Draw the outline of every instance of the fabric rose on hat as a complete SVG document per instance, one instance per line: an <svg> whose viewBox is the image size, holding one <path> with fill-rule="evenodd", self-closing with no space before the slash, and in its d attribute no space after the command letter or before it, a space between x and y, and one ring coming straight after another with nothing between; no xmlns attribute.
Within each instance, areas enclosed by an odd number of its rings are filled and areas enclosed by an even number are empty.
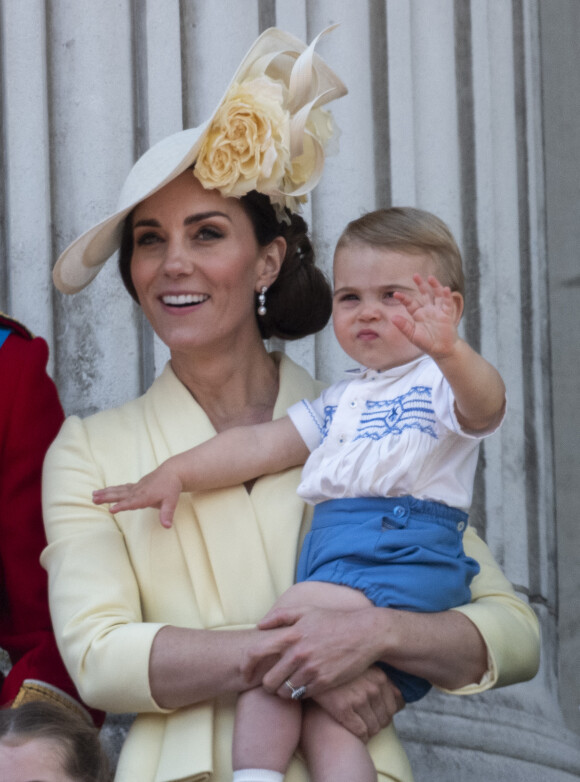
<svg viewBox="0 0 580 782"><path fill-rule="evenodd" d="M285 86L264 76L232 86L217 112L202 145L194 169L194 175L206 189L217 189L225 196L241 197L253 189L267 194L278 190L290 160L290 113L284 108Z"/></svg>
<svg viewBox="0 0 580 782"><path fill-rule="evenodd" d="M264 50L246 65L227 92L204 134L194 167L194 174L206 189L216 189L224 196L240 197L254 190L268 196L280 220L289 222L289 212L297 212L322 175L325 157L337 132L331 113L321 107L347 91L345 87L314 53L315 45L323 32L297 56L286 40L280 42L280 51Z"/></svg>

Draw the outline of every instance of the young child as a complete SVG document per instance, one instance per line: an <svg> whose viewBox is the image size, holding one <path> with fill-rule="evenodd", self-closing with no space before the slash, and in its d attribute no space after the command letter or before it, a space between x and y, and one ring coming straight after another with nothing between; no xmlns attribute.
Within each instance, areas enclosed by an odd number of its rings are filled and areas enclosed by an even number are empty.
<svg viewBox="0 0 580 782"><path fill-rule="evenodd" d="M109 782L112 778L106 753L100 743L98 731L94 726L70 709L47 701L29 701L16 708L0 710L0 779L4 782L28 782L33 779L45 782Z"/></svg>
<svg viewBox="0 0 580 782"><path fill-rule="evenodd" d="M298 563L297 580L273 608L310 605L353 611L372 604L413 611L441 611L470 601L470 583L480 566L463 552L462 537L467 523L480 440L498 428L505 412L505 386L498 372L457 334L463 308L463 274L460 252L447 226L432 214L413 208L391 208L368 213L348 225L338 241L334 261L333 325L339 344L362 368L352 371L349 378L330 387L314 402L303 401L289 408L287 417L263 424L227 430L198 447L174 457L133 485L106 488L94 494L96 503L113 502L112 512L159 506L163 525L170 526L180 493L239 484L265 473L274 473L305 462L298 494L314 506L314 518ZM234 781L280 780L299 742L313 780L377 780L366 746L309 700L301 714L297 700L307 693L308 682L286 681L292 700L282 699L259 688L239 696L234 739ZM409 703L427 693L430 683L378 661ZM270 613L259 627L275 626Z"/></svg>

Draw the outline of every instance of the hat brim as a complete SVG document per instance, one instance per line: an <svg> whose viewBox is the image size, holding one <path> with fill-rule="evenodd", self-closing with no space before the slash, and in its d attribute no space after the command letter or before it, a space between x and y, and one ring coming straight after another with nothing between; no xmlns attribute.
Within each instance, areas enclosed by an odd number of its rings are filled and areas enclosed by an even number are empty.
<svg viewBox="0 0 580 782"><path fill-rule="evenodd" d="M251 76L256 72L271 66L273 79L288 74L287 61L296 62L296 58L308 48L302 41L277 28L269 28L256 40L243 59L221 100L208 120L201 126L176 133L155 144L135 163L126 180L120 195L117 211L84 233L68 246L59 257L53 270L53 283L63 293L72 294L80 291L92 281L113 253L119 248L125 219L137 205L170 182L195 163L208 129L233 84ZM347 93L345 85L318 55L314 54L316 88L320 105Z"/></svg>

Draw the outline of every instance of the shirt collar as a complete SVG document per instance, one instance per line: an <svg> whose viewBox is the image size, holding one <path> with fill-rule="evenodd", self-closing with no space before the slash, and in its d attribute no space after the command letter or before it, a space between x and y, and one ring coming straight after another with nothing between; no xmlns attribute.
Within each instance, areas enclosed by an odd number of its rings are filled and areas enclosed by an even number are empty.
<svg viewBox="0 0 580 782"><path fill-rule="evenodd" d="M401 377L416 366L430 358L425 354L411 361L401 365L382 371L380 371L361 366L346 370L345 373L348 379L367 379L371 377L394 379Z"/></svg>

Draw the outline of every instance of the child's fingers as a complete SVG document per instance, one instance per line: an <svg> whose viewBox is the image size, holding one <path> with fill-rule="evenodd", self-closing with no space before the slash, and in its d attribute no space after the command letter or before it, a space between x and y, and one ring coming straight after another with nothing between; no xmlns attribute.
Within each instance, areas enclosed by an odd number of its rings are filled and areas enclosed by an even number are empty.
<svg viewBox="0 0 580 782"><path fill-rule="evenodd" d="M413 340L415 336L415 322L410 320L409 319L399 315L393 315L391 319L393 323L409 341Z"/></svg>
<svg viewBox="0 0 580 782"><path fill-rule="evenodd" d="M162 500L160 510L160 521L163 527L168 528L172 527L173 520L178 498L173 497L169 497Z"/></svg>
<svg viewBox="0 0 580 782"><path fill-rule="evenodd" d="M113 514L129 510L134 510L146 507L142 502L139 502L132 498L127 498L122 500L121 500L110 506L109 510Z"/></svg>
<svg viewBox="0 0 580 782"><path fill-rule="evenodd" d="M125 498L133 489L135 484L123 484L125 485L112 486L97 490L94 491L92 496L94 504L101 504L119 501Z"/></svg>
<svg viewBox="0 0 580 782"><path fill-rule="evenodd" d="M125 503L121 502L119 502L110 506L109 511L114 514L126 510Z"/></svg>

